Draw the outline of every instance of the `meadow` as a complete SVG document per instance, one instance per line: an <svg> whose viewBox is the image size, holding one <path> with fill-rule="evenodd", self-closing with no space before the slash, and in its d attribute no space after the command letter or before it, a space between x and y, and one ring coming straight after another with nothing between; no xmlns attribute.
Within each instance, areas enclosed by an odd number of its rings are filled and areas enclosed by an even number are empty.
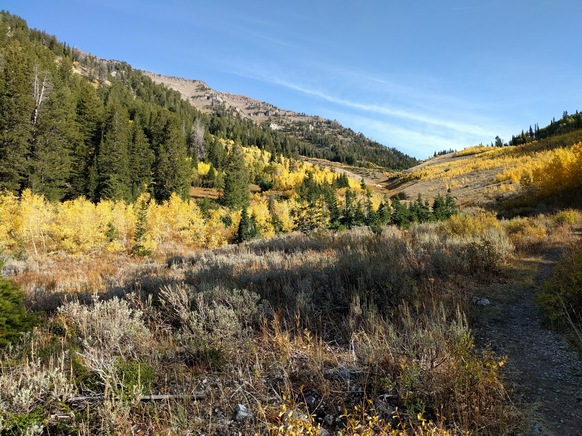
<svg viewBox="0 0 582 436"><path fill-rule="evenodd" d="M189 431L207 434L391 434L506 434L521 431L525 419L504 384L505 357L496 354L474 336L474 327L479 323L479 308L474 303L492 283L507 280L508 266L517 259L570 240L580 214L573 210L550 216L499 221L489 212L455 215L446 222L417 224L405 231L389 225L377 234L364 227L341 232L317 231L310 234L294 233L206 250L174 250L176 254L153 257L137 257L121 252L38 254L31 252L20 260L8 258L3 271L10 272L37 313L36 328L3 348L0 372L1 429L7 434L183 434Z"/></svg>

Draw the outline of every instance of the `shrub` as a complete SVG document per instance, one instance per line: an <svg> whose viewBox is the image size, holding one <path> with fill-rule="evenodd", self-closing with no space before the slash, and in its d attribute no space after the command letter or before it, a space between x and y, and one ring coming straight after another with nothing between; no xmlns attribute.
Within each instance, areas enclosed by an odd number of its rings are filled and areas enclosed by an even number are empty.
<svg viewBox="0 0 582 436"><path fill-rule="evenodd" d="M64 358L62 354L59 359L52 361L47 365L43 365L37 360L26 360L11 368L4 367L0 376L0 434L43 434L43 422L48 415L53 405L62 402L71 395L74 390L68 379L67 373L64 367Z"/></svg>
<svg viewBox="0 0 582 436"><path fill-rule="evenodd" d="M452 235L463 237L473 236L482 234L491 229L499 229L501 226L494 213L479 211L477 213L471 214L462 214L454 215L448 220L443 223L440 228L441 232Z"/></svg>
<svg viewBox="0 0 582 436"><path fill-rule="evenodd" d="M140 310L132 308L127 301L114 298L108 301L102 301L96 296L91 305L84 305L77 301L67 303L58 309L66 329L81 340L82 356L86 364L91 370L100 372L109 371L117 355L128 358L136 358L148 352L148 345L152 336L142 319L143 314Z"/></svg>
<svg viewBox="0 0 582 436"><path fill-rule="evenodd" d="M501 267L507 260L514 250L514 246L504 232L496 229L491 229L479 237L476 242L469 244L469 257L470 271L477 275L482 272L487 273L498 273Z"/></svg>
<svg viewBox="0 0 582 436"><path fill-rule="evenodd" d="M568 209L557 212L553 217L554 224L557 226L571 226L575 224L579 220L580 216L580 211L573 209Z"/></svg>
<svg viewBox="0 0 582 436"><path fill-rule="evenodd" d="M504 434L512 424L507 408L508 400L501 378L501 370L505 359L495 357L489 350L478 352L465 316L459 311L450 315L443 305L437 305L415 309L404 303L397 308L396 316L392 321L379 320L369 328L356 333L353 339L356 355L361 364L368 367L373 375L369 380L368 391L396 393L398 397L398 404L408 417L414 417L419 414L435 421L455 422L461 433L474 430L487 434Z"/></svg>
<svg viewBox="0 0 582 436"><path fill-rule="evenodd" d="M130 393L137 392L144 394L150 394L156 377L154 369L146 363L138 360L130 360L128 361L118 358L114 363L118 379L121 380L122 385L122 389Z"/></svg>
<svg viewBox="0 0 582 436"><path fill-rule="evenodd" d="M31 330L34 324L34 317L26 311L24 304L24 294L15 284L10 281L0 278L0 347L5 346L20 337L23 333Z"/></svg>
<svg viewBox="0 0 582 436"><path fill-rule="evenodd" d="M518 217L504 223L504 227L509 237L518 249L523 249L534 248L542 244L545 240L547 236L547 232L546 228L542 223L540 219L525 217Z"/></svg>
<svg viewBox="0 0 582 436"><path fill-rule="evenodd" d="M582 317L582 246L571 245L566 250L562 258L554 268L552 276L543 286L537 297L537 301L544 309L548 321L558 328L572 327L572 324L577 324L580 328Z"/></svg>
<svg viewBox="0 0 582 436"><path fill-rule="evenodd" d="M258 295L244 290L229 290L221 287L217 287L204 292L197 292L192 288L185 285L180 285L171 288L167 287L161 291L162 302L169 320L177 327L175 334L176 341L181 346L191 364L200 364L215 369L220 369L229 361L235 362L239 353L246 345L252 331L249 326L258 317Z"/></svg>

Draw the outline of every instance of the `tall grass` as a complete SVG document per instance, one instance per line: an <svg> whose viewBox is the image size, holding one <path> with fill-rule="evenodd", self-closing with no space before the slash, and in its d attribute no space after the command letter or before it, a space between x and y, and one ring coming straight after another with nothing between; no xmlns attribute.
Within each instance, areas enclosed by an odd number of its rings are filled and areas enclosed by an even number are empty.
<svg viewBox="0 0 582 436"><path fill-rule="evenodd" d="M446 223L417 225L406 231L386 227L380 235L363 228L337 233L294 234L170 258L165 265L149 263L125 264L109 274L98 299L83 291L75 301L65 294L57 303L58 310L47 313L47 324L35 330L33 343L12 359L20 365L41 354L40 367L60 372L70 385L66 394L37 397L42 418L33 422L51 433L65 424L49 412L55 407L72 407L66 396L99 396L90 404L74 404L81 412L65 425L102 433L113 432L114 426L131 434L136 424L153 433L198 431L208 434L268 433L309 434L323 429L340 434L368 431L434 433L466 431L493 434L512 432L519 422L502 385L503 358L478 350L469 323L473 289L499 275L514 247L501 224L489 216L477 214ZM162 404L144 404L141 399L145 391L176 396ZM252 418L233 420L236 407L240 402L252 412ZM0 375L11 381L17 374L5 365ZM207 398L194 401L183 398L201 390ZM5 392L0 384L0 398L9 398ZM3 420L12 417L0 411Z"/></svg>

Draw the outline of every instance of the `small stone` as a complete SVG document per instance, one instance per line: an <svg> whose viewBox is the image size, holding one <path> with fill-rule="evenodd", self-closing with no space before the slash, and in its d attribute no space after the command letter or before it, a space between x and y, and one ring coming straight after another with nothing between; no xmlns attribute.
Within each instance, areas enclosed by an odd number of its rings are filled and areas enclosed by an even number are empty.
<svg viewBox="0 0 582 436"><path fill-rule="evenodd" d="M345 381L345 382L353 380L356 378L356 373L344 367L340 367L332 369L326 372L325 376L327 379Z"/></svg>
<svg viewBox="0 0 582 436"><path fill-rule="evenodd" d="M328 414L324 417L323 424L329 427L331 427L332 426L334 422L334 418L333 415L329 414Z"/></svg>
<svg viewBox="0 0 582 436"><path fill-rule="evenodd" d="M394 406L388 402L389 396L387 395L381 395L374 401L374 405L377 411L382 418L389 420L397 409Z"/></svg>
<svg viewBox="0 0 582 436"><path fill-rule="evenodd" d="M308 408L310 411L314 411L316 408L318 402L317 398L316 393L310 393L306 398L306 404Z"/></svg>
<svg viewBox="0 0 582 436"><path fill-rule="evenodd" d="M531 431L532 431L532 435L540 435L542 434L542 430L540 426L534 426Z"/></svg>
<svg viewBox="0 0 582 436"><path fill-rule="evenodd" d="M234 417L235 421L240 422L244 421L252 417L252 413L248 411L248 409L242 404L237 404L235 411Z"/></svg>
<svg viewBox="0 0 582 436"><path fill-rule="evenodd" d="M489 299L484 297L479 297L475 296L472 300L473 304L480 306L486 306L491 304Z"/></svg>

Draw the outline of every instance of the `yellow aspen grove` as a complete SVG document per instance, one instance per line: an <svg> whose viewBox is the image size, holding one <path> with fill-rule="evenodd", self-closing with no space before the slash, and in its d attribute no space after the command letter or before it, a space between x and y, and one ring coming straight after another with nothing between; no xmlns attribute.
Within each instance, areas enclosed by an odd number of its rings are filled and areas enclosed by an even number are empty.
<svg viewBox="0 0 582 436"><path fill-rule="evenodd" d="M233 225L226 227L223 221L223 211L219 210L213 210L210 212L210 216L206 221L204 228L204 248L208 248L210 249L219 247L227 244L233 238L237 228ZM231 214L236 214L236 212L231 212Z"/></svg>
<svg viewBox="0 0 582 436"><path fill-rule="evenodd" d="M573 147L573 148L576 155L577 161L575 168L575 178L577 185L578 186L582 186L582 142L581 142L577 144Z"/></svg>
<svg viewBox="0 0 582 436"><path fill-rule="evenodd" d="M259 233L262 237L269 238L275 235L274 227L271 221L271 215L269 211L268 198L263 195L254 195L248 210L249 216L254 216L255 218Z"/></svg>
<svg viewBox="0 0 582 436"><path fill-rule="evenodd" d="M119 201L103 200L96 205L96 211L102 222L106 223L104 230L107 241L106 251L110 252L121 252L130 249L131 240L135 230L136 217L134 213L134 205Z"/></svg>
<svg viewBox="0 0 582 436"><path fill-rule="evenodd" d="M580 158L582 143L579 143L567 149L557 149L552 151L549 161L535 169L532 173L532 184L539 189L541 194L546 196L563 190L574 189L581 186L580 167L581 162Z"/></svg>
<svg viewBox="0 0 582 436"><path fill-rule="evenodd" d="M106 233L107 223L103 216L99 214L97 206L84 198L78 198L74 200L63 202L57 207L54 221L51 223L50 232L54 250L62 250L71 254L86 254L97 253L101 251L106 247L107 243Z"/></svg>
<svg viewBox="0 0 582 436"><path fill-rule="evenodd" d="M20 239L24 242L26 247L33 252L35 256L46 253L49 242L49 238L47 232L53 217L53 212L51 204L41 195L36 195L27 189L22 194L20 201L20 220L20 229L17 231L20 235Z"/></svg>
<svg viewBox="0 0 582 436"><path fill-rule="evenodd" d="M12 252L18 247L18 233L21 226L21 217L19 209L20 207L19 199L15 195L5 190L0 196L0 252Z"/></svg>
<svg viewBox="0 0 582 436"><path fill-rule="evenodd" d="M281 230L285 233L291 232L295 229L295 224L294 219L292 213L293 210L297 210L298 206L296 200L292 199L286 201L275 201L273 204L273 211L277 216L281 223Z"/></svg>
<svg viewBox="0 0 582 436"><path fill-rule="evenodd" d="M161 204L155 204L153 201L149 206L145 225L152 242L157 246L169 243L179 243L201 247L205 246L204 220L198 206L192 200L182 200L177 194L172 194L169 200Z"/></svg>

